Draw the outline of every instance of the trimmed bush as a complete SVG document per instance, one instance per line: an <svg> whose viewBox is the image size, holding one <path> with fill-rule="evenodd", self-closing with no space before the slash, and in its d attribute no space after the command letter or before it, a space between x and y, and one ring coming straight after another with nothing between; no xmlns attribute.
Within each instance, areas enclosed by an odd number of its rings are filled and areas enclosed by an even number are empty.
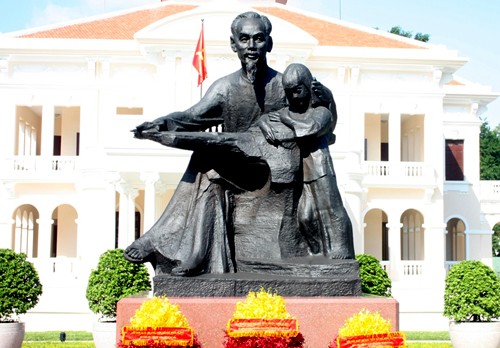
<svg viewBox="0 0 500 348"><path fill-rule="evenodd" d="M38 274L33 264L27 260L26 254L22 253L17 253L9 249L0 249L0 322L11 322L16 321L16 316L25 313L36 305L42 293L42 285L40 282Z"/></svg>
<svg viewBox="0 0 500 348"><path fill-rule="evenodd" d="M470 321L489 321L492 319L500 317L500 280L492 269L479 261L469 260L465 260L453 266L446 277L445 283L444 306L444 316L457 322Z"/></svg>
<svg viewBox="0 0 500 348"><path fill-rule="evenodd" d="M365 254L356 255L356 260L359 262L362 293L387 297L391 297L391 289L392 283L386 271L382 267L378 259L373 256Z"/></svg>
<svg viewBox="0 0 500 348"><path fill-rule="evenodd" d="M123 257L124 249L113 249L105 252L100 257L97 268L91 272L86 292L86 296L90 310L104 318L115 319L117 302L121 299L151 289L151 284L146 266L143 264L135 264L128 261Z"/></svg>

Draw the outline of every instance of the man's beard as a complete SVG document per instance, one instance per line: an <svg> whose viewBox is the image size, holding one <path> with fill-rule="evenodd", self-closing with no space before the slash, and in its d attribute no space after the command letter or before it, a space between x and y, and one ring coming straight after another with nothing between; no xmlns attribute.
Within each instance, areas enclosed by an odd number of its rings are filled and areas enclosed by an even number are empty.
<svg viewBox="0 0 500 348"><path fill-rule="evenodd" d="M255 82L258 69L258 60L247 60L245 63L245 69L248 80L252 83L254 83Z"/></svg>

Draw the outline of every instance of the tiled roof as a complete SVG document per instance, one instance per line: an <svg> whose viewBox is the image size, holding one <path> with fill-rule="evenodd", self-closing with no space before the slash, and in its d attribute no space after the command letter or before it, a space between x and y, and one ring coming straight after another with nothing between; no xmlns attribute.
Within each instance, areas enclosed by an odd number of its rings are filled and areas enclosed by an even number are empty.
<svg viewBox="0 0 500 348"><path fill-rule="evenodd" d="M318 40L320 45L329 46L371 47L394 48L422 48L421 46L411 45L396 39L391 39L381 35L371 34L364 31L358 30L326 21L304 15L284 9L273 7L256 7L256 10L281 18L293 24L307 32L313 36Z"/></svg>
<svg viewBox="0 0 500 348"><path fill-rule="evenodd" d="M165 6L160 6L112 16L105 18L63 26L22 35L18 37L25 38L95 39L120 40L132 40L136 32L157 21L169 16L196 8L196 5L178 5L165 2ZM271 7L255 7L255 10L278 17L293 24L307 32L318 40L320 45L331 46L402 48L422 48L421 46L409 44L400 40L394 39L345 26L291 11L285 8Z"/></svg>
<svg viewBox="0 0 500 348"><path fill-rule="evenodd" d="M74 39L98 39L121 40L132 40L135 33L147 26L155 22L164 18L181 12L188 11L197 7L192 5L170 5L141 10L97 20L50 29L20 36L23 38L51 38Z"/></svg>

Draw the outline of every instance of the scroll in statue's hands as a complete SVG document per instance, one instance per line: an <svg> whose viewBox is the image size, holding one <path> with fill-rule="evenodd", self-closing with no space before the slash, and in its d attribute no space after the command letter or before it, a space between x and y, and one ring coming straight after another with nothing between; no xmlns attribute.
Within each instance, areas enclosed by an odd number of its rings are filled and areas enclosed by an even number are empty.
<svg viewBox="0 0 500 348"><path fill-rule="evenodd" d="M149 132L158 132L160 129L160 124L154 121L152 122L146 121L141 124L131 131L132 132L134 133L134 137L139 139L143 139L146 138L146 134Z"/></svg>

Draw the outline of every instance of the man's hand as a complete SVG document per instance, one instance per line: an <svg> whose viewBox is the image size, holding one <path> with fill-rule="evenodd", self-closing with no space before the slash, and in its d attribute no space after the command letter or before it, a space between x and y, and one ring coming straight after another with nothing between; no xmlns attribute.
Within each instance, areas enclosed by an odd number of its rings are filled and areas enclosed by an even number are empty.
<svg viewBox="0 0 500 348"><path fill-rule="evenodd" d="M333 96L330 90L321 83L314 78L314 79L311 86L313 92L323 106L328 107L329 107L329 105L333 100Z"/></svg>

